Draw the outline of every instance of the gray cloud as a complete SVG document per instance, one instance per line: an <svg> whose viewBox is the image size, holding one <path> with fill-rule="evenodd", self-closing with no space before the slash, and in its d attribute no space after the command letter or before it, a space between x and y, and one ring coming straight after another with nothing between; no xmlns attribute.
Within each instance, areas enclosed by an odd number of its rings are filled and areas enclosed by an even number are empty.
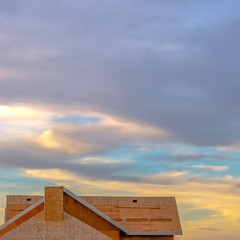
<svg viewBox="0 0 240 240"><path fill-rule="evenodd" d="M59 169L66 170L78 176L84 177L88 179L99 180L106 180L127 182L140 183L160 184L165 185L183 185L191 182L207 184L230 184L234 187L230 191L239 193L239 179L234 180L217 176L209 176L202 174L196 174L188 172L179 171L175 172L161 172L161 168L158 169L160 173L156 173L157 167L154 175L153 171L143 173L138 169L142 167L147 168L147 164L136 161L137 160L129 161L126 159L114 159L102 158L93 155L89 157L89 154L83 155L85 154L74 155L58 149L50 149L44 148L34 143L21 140L21 142L13 142L6 144L1 143L0 152L1 152L0 165L1 169L13 168L24 169Z"/></svg>
<svg viewBox="0 0 240 240"><path fill-rule="evenodd" d="M189 162L202 160L206 160L225 161L231 161L235 162L236 161L240 161L240 158L238 157L234 157L227 155L221 154L223 155L209 154L175 154L171 156L163 156L159 155L150 157L147 158L154 161L162 161L167 160L173 162Z"/></svg>
<svg viewBox="0 0 240 240"><path fill-rule="evenodd" d="M85 2L73 1L35 1L21 0L15 5L5 1L0 2L1 32L0 48L1 52L1 71L3 75L0 80L0 94L3 103L28 102L39 104L52 104L74 108L84 107L143 123L162 127L174 133L176 141L200 145L229 145L239 141L239 81L239 46L240 36L239 27L238 1L170 1L130 1L113 2L107 1L91 1ZM219 11L217 15L212 14L217 5Z"/></svg>
<svg viewBox="0 0 240 240"><path fill-rule="evenodd" d="M20 146L18 144L0 148L1 154L0 168L6 168L41 169L62 169L70 171L79 175L80 176L84 176L93 179L117 180L126 181L139 181L139 177L135 177L130 175L124 174L125 170L129 168L133 168L137 165L132 162L117 162L107 163L90 161L86 164L81 161L85 158L78 157L74 157L70 155L63 152L45 149L31 144L27 146Z"/></svg>

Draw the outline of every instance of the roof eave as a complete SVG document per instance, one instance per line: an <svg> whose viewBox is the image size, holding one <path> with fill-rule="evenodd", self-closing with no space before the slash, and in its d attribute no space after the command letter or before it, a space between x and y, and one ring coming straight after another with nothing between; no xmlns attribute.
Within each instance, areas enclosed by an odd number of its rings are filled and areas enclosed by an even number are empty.
<svg viewBox="0 0 240 240"><path fill-rule="evenodd" d="M182 235L182 232L160 232L156 231L154 232L130 232L126 235L135 236L133 235L140 236L138 235L149 236L153 235L158 236L159 236L163 235L161 236L165 235L163 236L169 235L167 236L174 235Z"/></svg>

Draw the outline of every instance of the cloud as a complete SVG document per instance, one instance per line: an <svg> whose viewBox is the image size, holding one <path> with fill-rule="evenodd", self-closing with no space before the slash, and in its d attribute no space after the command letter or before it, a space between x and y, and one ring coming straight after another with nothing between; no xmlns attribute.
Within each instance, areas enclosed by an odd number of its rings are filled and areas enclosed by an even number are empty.
<svg viewBox="0 0 240 240"><path fill-rule="evenodd" d="M180 182L184 183L187 182L188 176L187 172L165 172L163 173L153 174L150 176L143 177L143 182L152 183L154 183L159 184L159 183L167 185L172 185L179 184Z"/></svg>
<svg viewBox="0 0 240 240"><path fill-rule="evenodd" d="M235 153L239 152L240 148L240 146L239 142L237 142L231 145L224 146L220 146L216 147L218 149L222 151L225 151L229 153L230 152L237 152Z"/></svg>
<svg viewBox="0 0 240 240"><path fill-rule="evenodd" d="M220 171L224 171L230 168L228 167L230 166L217 166L203 165L195 165L191 167L205 170Z"/></svg>
<svg viewBox="0 0 240 240"><path fill-rule="evenodd" d="M227 149L217 149L217 153L207 154L198 154L198 152L205 152L210 151L216 152L214 148L209 148L209 149L202 147L204 148L190 150L186 153L180 153L186 151L183 149L187 146L179 146L179 147L175 145L175 148L180 148L180 152L174 152L174 146L169 147L165 146L164 145L165 152L166 150L168 151L166 155L160 154L155 154L154 156L150 156L149 159L155 161L162 161L166 160L177 163L191 162L196 161L206 161L227 162L231 161L232 162L236 162L240 161L239 155L235 154L230 154ZM191 148L191 145L187 147ZM237 154L237 151L233 151L236 152Z"/></svg>
<svg viewBox="0 0 240 240"><path fill-rule="evenodd" d="M33 161L44 155L47 159L51 159L51 155L65 153L60 159L65 157L70 158L79 158L88 155L102 154L123 148L127 148L131 146L154 144L158 144L166 139L171 137L171 133L169 133L163 129L153 126L146 125L135 122L130 122L126 120L100 113L82 110L74 111L66 109L51 112L43 106L39 106L39 108L20 105L16 106L9 106L5 105L0 108L2 114L0 117L2 135L0 139L2 149L16 148L16 151L22 152L19 156L31 154ZM9 152L10 158L15 157ZM59 121L59 119L64 119L64 121ZM92 119L97 119L97 121L92 121ZM43 155L39 152L43 150ZM8 154L6 153L6 159Z"/></svg>
<svg viewBox="0 0 240 240"><path fill-rule="evenodd" d="M0 4L0 46L1 56L0 73L0 148L1 154L0 167L4 169L8 168L21 169L22 188L26 179L33 179L41 185L48 183L66 185L81 193L98 193L131 195L176 195L179 202L188 206L184 211L190 213L196 211L215 211L204 221L184 221L184 239L239 239L238 227L239 189L240 182L235 171L239 157L239 66L239 43L240 39L239 22L239 1L224 1L220 0L206 1L153 1L125 0L117 2L91 0L87 1L15 1L2 0ZM199 161L197 169L210 170L197 175L191 165L192 161ZM204 231L215 228L221 231ZM219 14L212 14L217 9Z"/></svg>
<svg viewBox="0 0 240 240"><path fill-rule="evenodd" d="M13 104L6 105L0 105L0 130L1 132L0 141L6 141L10 140L16 141L13 139L21 137L26 138L36 137L40 132L44 130L46 126L51 126L49 119L52 113L48 111L42 109L42 107L25 105L20 103Z"/></svg>
<svg viewBox="0 0 240 240"><path fill-rule="evenodd" d="M28 1L22 1L15 6L4 1L1 5L1 16L2 22L1 33L2 39L0 47L4 62L1 66L0 94L3 101L12 102L30 102L50 104L76 109L83 107L96 111L120 117L129 121L158 127L174 134L175 140L192 144L217 146L231 145L240 139L235 130L238 128L239 116L238 110L239 95L236 89L239 88L237 59L239 37L238 24L240 20L236 10L239 6L238 2L225 3L221 1L218 16L211 14L220 1L170 3L153 1L151 4L137 1L116 3L102 2L100 7L96 0L85 3L74 1L56 4L43 1L34 4ZM44 9L47 3L48 9ZM205 20L202 16L204 11Z"/></svg>
<svg viewBox="0 0 240 240"><path fill-rule="evenodd" d="M131 174L124 174L124 172L131 168L132 169L136 167L136 163L131 161L127 162L115 161L117 162L112 161L111 164L106 158L106 162L99 160L97 163L96 160L86 162L85 159L77 158L73 156L63 152L59 151L47 150L30 144L27 146L13 146L6 148L1 148L1 157L0 168L18 168L41 169L55 169L56 167L60 169L65 170L71 171L77 174L90 177L94 179L117 179L123 181L138 181L139 177L131 176Z"/></svg>
<svg viewBox="0 0 240 240"><path fill-rule="evenodd" d="M192 161L196 160L211 159L222 161L230 159L229 158L229 156L225 156L220 154L219 155L215 154L177 154L173 156L173 159L176 161Z"/></svg>
<svg viewBox="0 0 240 240"><path fill-rule="evenodd" d="M0 117L2 118L9 117L13 118L11 117L30 117L35 115L35 116L38 114L31 109L26 108L22 107L14 107L4 106L0 106Z"/></svg>
<svg viewBox="0 0 240 240"><path fill-rule="evenodd" d="M95 154L99 154L114 150L131 144L131 145L143 143L149 144L152 143L159 143L170 137L166 131L156 127L141 125L137 123L115 120L109 118L99 123L78 124L59 124L55 126L50 130L44 131L39 138L39 143L46 148L59 149L62 151L65 151L69 153L78 155Z"/></svg>
<svg viewBox="0 0 240 240"><path fill-rule="evenodd" d="M215 228L199 228L200 230L207 231L219 231L219 229Z"/></svg>
<svg viewBox="0 0 240 240"><path fill-rule="evenodd" d="M33 176L31 177L44 178L58 180L67 180L72 179L72 178L71 174L67 171L66 170L54 169L47 169L43 170L39 169L26 169L25 172L27 174Z"/></svg>

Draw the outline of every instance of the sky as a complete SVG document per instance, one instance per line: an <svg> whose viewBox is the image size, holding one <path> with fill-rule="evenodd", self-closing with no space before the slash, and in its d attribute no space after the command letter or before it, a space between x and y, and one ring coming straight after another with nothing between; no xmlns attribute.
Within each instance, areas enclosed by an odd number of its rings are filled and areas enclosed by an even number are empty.
<svg viewBox="0 0 240 240"><path fill-rule="evenodd" d="M0 0L0 183L0 224L3 223L6 194L42 194L45 186L63 185L79 195L162 196L176 196L184 236L178 236L176 240L202 240L219 239L238 240L240 235L240 172L240 79L239 63L240 49L240 17L239 12L240 4L239 0L123 0L119 1L107 0L98 1L94 0L83 1L71 0Z"/></svg>

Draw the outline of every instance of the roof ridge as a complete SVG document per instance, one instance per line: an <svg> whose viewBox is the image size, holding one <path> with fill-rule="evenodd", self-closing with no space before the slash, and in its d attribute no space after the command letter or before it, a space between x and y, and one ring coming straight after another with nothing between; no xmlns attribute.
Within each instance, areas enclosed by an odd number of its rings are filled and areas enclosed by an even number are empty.
<svg viewBox="0 0 240 240"><path fill-rule="evenodd" d="M128 234L129 232L130 231L126 228L122 226L122 225L115 221L111 218L96 208L92 205L90 204L86 201L69 190L64 187L63 188L63 192L67 194L83 205L88 208L92 211L96 213L98 215L105 219L105 220L109 222L116 227L121 230L125 233Z"/></svg>

